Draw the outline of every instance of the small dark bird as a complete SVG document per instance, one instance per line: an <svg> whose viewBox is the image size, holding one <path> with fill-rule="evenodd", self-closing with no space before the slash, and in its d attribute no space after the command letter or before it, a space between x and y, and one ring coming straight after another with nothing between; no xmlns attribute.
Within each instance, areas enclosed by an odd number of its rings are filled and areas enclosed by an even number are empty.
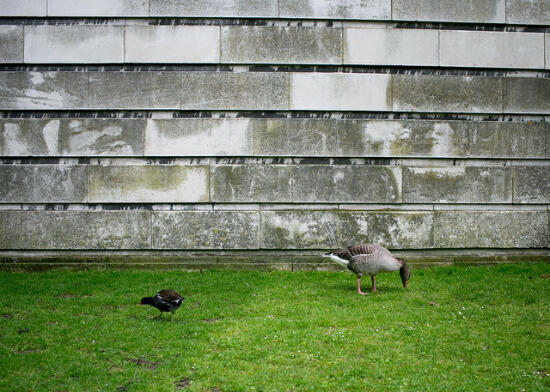
<svg viewBox="0 0 550 392"><path fill-rule="evenodd" d="M139 305L150 305L160 310L161 314L155 317L161 317L163 312L172 312L172 320L173 322L174 311L179 308L183 300L182 296L176 292L172 290L160 290L155 296L142 298Z"/></svg>
<svg viewBox="0 0 550 392"><path fill-rule="evenodd" d="M357 292L362 295L367 294L361 291L360 283L362 274L370 274L372 283L371 291L376 291L375 280L375 275L380 272L387 272L399 270L402 283L404 288L406 288L410 275L410 268L404 260L395 257L385 248L376 244L361 244L350 246L346 248L332 251L323 255L323 257L327 257L341 265L346 267L357 275Z"/></svg>

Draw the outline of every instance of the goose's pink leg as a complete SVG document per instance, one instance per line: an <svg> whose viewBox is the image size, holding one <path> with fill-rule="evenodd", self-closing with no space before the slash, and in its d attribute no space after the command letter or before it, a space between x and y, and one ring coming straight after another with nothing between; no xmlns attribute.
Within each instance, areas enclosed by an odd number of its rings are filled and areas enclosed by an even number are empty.
<svg viewBox="0 0 550 392"><path fill-rule="evenodd" d="M357 278L357 290L358 294L362 295L366 295L366 293L362 292L360 286L360 284L361 278Z"/></svg>
<svg viewBox="0 0 550 392"><path fill-rule="evenodd" d="M374 292L376 291L375 280L375 275L371 275L371 291Z"/></svg>

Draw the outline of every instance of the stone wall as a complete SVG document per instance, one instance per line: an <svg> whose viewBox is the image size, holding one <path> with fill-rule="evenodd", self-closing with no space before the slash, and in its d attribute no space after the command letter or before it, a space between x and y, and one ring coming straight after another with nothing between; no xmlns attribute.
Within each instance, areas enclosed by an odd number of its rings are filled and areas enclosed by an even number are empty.
<svg viewBox="0 0 550 392"><path fill-rule="evenodd" d="M550 260L550 3L546 0L495 0L462 2L439 0L0 0L0 262L2 268L46 268L52 266L116 266L120 267L325 269L334 268L317 254L357 242L377 242L414 261L425 263Z"/></svg>

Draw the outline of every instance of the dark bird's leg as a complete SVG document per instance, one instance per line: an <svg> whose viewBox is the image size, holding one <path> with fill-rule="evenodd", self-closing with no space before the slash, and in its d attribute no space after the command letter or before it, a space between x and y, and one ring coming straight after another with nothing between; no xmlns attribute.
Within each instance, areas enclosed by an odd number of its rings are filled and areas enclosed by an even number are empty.
<svg viewBox="0 0 550 392"><path fill-rule="evenodd" d="M359 276L357 279L357 290L358 294L362 295L366 295L366 293L362 292L360 287L360 283L361 279Z"/></svg>
<svg viewBox="0 0 550 392"><path fill-rule="evenodd" d="M174 311L172 311L171 314L172 314L171 321L173 322L174 315Z"/></svg>
<svg viewBox="0 0 550 392"><path fill-rule="evenodd" d="M374 292L376 291L375 280L375 275L371 275L371 291Z"/></svg>

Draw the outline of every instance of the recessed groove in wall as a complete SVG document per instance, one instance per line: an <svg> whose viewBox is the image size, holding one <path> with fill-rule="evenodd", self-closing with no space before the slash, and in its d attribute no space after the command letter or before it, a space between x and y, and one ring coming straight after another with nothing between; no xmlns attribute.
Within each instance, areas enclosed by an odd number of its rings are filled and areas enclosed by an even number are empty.
<svg viewBox="0 0 550 392"><path fill-rule="evenodd" d="M307 203L300 202L294 203L284 202L280 203L257 203L253 205L245 203L199 203L71 203L23 203L19 204L9 203L0 203L0 211L156 211L160 212L169 211L245 211L249 212L262 211L349 211L382 212L400 211L405 212L469 211L548 211L548 206L544 204L471 204L449 203L430 204L398 203L393 204L367 203Z"/></svg>
<svg viewBox="0 0 550 392"><path fill-rule="evenodd" d="M242 119L325 119L348 120L415 120L499 122L545 122L545 115L511 115L462 114L432 113L384 112L364 112L292 111L195 111L191 110L173 111L107 110L59 110L45 111L34 110L30 111L0 111L0 119L115 119Z"/></svg>
<svg viewBox="0 0 550 392"><path fill-rule="evenodd" d="M163 157L133 156L125 157L118 156L116 157L28 157L22 158L4 157L0 158L0 165L4 166L15 165L50 165L71 166L78 165L101 166L148 166L171 165L189 166L204 165L304 165L337 166L379 166L402 167L489 167L506 167L531 166L546 167L550 166L550 161L546 158L523 159L507 158L477 158L407 157L272 157L255 156L257 157L249 157L220 156L216 157L195 157L177 156Z"/></svg>
<svg viewBox="0 0 550 392"><path fill-rule="evenodd" d="M502 24L486 23L432 22L410 21L376 20L315 19L254 18L213 18L196 16L198 17L94 17L4 17L0 18L0 25L115 25L124 26L139 25L162 26L254 26L265 27L342 28L359 28L363 27L407 29L456 30L501 32L516 32L539 33L550 32L550 28L545 25Z"/></svg>
<svg viewBox="0 0 550 392"><path fill-rule="evenodd" d="M550 78L550 70L518 70L479 68L427 67L393 66L333 65L226 65L204 64L99 64L72 65L58 64L37 64L33 65L11 64L0 64L0 72L159 72L163 71L174 72L227 72L242 73L249 72L254 73L258 72L289 73L355 73L378 74L419 75L448 76L473 76L496 77L517 77Z"/></svg>

